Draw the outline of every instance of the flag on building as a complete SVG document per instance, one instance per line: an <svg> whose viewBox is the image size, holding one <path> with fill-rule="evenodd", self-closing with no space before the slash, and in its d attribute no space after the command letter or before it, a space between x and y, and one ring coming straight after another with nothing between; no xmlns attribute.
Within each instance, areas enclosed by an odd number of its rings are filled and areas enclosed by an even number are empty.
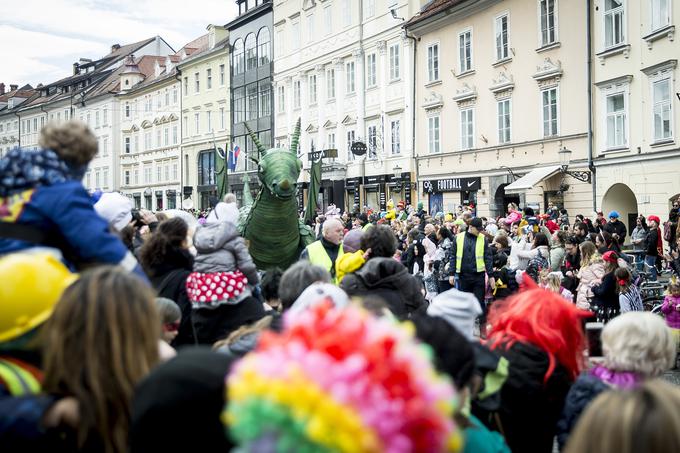
<svg viewBox="0 0 680 453"><path fill-rule="evenodd" d="M228 156L228 169L231 171L235 171L237 166L237 161L238 157L240 154L240 148L238 145L234 145L234 146L233 150L230 150Z"/></svg>

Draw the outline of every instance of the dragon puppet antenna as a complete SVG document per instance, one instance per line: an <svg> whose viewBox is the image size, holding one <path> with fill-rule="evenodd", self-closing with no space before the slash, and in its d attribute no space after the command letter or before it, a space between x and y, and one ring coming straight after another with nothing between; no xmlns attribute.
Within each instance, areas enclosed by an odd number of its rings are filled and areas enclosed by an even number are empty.
<svg viewBox="0 0 680 453"><path fill-rule="evenodd" d="M245 126L250 136L257 148L258 152L258 161L261 156L265 154L266 150L259 140L257 136L250 128L246 122Z"/></svg>
<svg viewBox="0 0 680 453"><path fill-rule="evenodd" d="M298 118L291 142L291 146L290 150L296 155L297 155L297 151L300 134L301 126L301 118Z"/></svg>

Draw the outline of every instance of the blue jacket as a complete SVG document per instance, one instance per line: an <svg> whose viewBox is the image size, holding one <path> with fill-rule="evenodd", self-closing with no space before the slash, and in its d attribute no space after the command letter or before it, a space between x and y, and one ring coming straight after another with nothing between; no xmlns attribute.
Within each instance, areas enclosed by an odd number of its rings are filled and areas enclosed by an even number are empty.
<svg viewBox="0 0 680 453"><path fill-rule="evenodd" d="M107 222L95 212L92 201L80 181L68 180L50 185L42 185L12 193L5 197L0 197L0 221L35 227L70 248L82 263L94 263L119 265L130 271L134 272L146 280L144 273L134 257L127 249L119 238L110 233ZM36 243L10 238L0 238L0 255L25 250L36 246ZM70 265L78 264L70 262Z"/></svg>

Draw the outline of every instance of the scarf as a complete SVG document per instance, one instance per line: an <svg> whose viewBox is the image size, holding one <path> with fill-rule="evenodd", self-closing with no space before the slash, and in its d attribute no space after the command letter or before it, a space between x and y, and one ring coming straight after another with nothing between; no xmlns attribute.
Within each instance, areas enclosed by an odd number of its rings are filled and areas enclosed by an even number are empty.
<svg viewBox="0 0 680 453"><path fill-rule="evenodd" d="M0 197L6 197L13 194L42 186L48 186L72 180L82 180L87 167L73 168L58 156L54 151L45 149L33 151L16 148L7 153L0 161Z"/></svg>
<svg viewBox="0 0 680 453"><path fill-rule="evenodd" d="M602 365L596 365L590 372L591 375L610 385L623 389L629 390L635 388L642 383L643 379L639 374L632 372L624 372L611 370Z"/></svg>

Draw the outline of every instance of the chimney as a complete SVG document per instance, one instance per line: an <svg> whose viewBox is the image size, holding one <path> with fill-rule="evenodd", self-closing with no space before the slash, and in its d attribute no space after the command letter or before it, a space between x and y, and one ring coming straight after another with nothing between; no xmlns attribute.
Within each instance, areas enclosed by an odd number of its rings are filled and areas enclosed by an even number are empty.
<svg viewBox="0 0 680 453"><path fill-rule="evenodd" d="M4 83L0 83L0 95L6 94L5 93L5 85Z"/></svg>
<svg viewBox="0 0 680 453"><path fill-rule="evenodd" d="M78 75L79 73L79 63L75 62L77 63L73 63L73 75Z"/></svg>
<svg viewBox="0 0 680 453"><path fill-rule="evenodd" d="M121 45L116 43L111 46L111 53L113 53L119 49L120 49Z"/></svg>
<svg viewBox="0 0 680 453"><path fill-rule="evenodd" d="M10 91L14 91L18 89L18 85L16 84L10 84Z"/></svg>

